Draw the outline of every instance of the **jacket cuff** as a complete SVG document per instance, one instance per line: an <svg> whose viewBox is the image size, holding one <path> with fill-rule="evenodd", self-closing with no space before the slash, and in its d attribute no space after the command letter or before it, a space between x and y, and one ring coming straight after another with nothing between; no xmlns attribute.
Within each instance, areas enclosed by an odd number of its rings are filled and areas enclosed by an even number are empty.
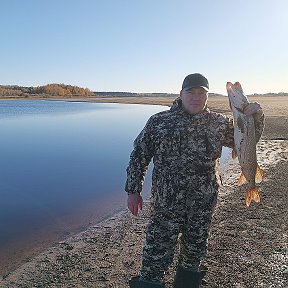
<svg viewBox="0 0 288 288"><path fill-rule="evenodd" d="M131 191L126 191L128 195L135 194L141 195L140 194L139 192Z"/></svg>

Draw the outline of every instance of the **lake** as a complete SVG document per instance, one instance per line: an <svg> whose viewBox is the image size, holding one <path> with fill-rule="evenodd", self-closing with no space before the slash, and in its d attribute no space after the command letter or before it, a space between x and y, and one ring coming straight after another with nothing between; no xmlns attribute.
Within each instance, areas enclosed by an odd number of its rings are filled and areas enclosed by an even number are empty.
<svg viewBox="0 0 288 288"><path fill-rule="evenodd" d="M0 256L2 269L13 269L16 262L41 251L41 248L50 246L57 241L100 221L126 206L127 195L124 190L126 175L126 169L134 140L152 114L168 109L168 107L155 105L88 103L38 100L16 101L0 101L0 129L1 133L0 150L1 163L0 168ZM148 195L150 181L147 177L143 194Z"/></svg>

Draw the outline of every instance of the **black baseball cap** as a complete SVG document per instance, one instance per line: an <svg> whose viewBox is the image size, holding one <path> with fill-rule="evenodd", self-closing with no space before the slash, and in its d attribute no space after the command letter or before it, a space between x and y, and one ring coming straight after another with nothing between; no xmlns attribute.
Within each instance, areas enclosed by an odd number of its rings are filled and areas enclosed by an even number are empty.
<svg viewBox="0 0 288 288"><path fill-rule="evenodd" d="M185 78L182 85L182 90L189 90L193 88L197 88L201 87L205 89L207 91L209 91L209 85L208 81L203 75L198 73L193 73L195 74L190 74L187 76Z"/></svg>

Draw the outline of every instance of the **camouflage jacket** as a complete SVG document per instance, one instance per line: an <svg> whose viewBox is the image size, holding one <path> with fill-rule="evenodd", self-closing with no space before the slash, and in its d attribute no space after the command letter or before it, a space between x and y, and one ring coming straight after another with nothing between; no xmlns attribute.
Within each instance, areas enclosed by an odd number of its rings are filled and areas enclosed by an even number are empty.
<svg viewBox="0 0 288 288"><path fill-rule="evenodd" d="M232 148L234 145L234 135L233 120L219 113L212 112L207 108L201 113L192 115L187 113L182 107L182 102L180 98L177 98L169 110L158 113L150 117L144 128L134 142L134 148L131 154L129 165L127 169L127 178L125 189L128 194L141 193L144 179L148 166L152 158L154 165L152 177L152 190L165 186L163 182L172 181L175 183L184 183L189 180L191 175L205 175L209 174L216 177L216 182L220 183L217 172L218 161L221 155L223 145ZM263 130L263 116L259 121L255 121L255 128L256 136L259 140Z"/></svg>

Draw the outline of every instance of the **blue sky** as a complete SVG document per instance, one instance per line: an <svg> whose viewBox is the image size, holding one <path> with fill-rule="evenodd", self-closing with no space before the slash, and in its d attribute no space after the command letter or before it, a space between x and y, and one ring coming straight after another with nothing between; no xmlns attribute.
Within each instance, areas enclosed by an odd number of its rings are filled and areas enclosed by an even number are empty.
<svg viewBox="0 0 288 288"><path fill-rule="evenodd" d="M184 77L188 74L198 72L203 74L209 79L211 92L226 94L225 85L227 81L239 81L246 93L288 92L288 1L284 0L217 0L120 0L0 0L1 8L0 28L1 42L1 55L0 84L6 84L26 86L38 86L50 83L62 83L86 87L94 91L168 92L178 94Z"/></svg>

